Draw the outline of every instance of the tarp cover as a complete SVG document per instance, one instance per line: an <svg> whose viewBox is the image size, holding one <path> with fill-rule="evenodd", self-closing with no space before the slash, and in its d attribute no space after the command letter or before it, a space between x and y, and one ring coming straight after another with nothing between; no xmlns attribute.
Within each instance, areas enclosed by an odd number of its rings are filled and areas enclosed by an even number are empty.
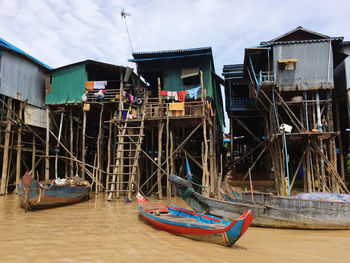
<svg viewBox="0 0 350 263"><path fill-rule="evenodd" d="M316 192L312 193L301 193L297 195L293 196L290 197L296 199L311 200L318 200L322 201L339 202L350 202L350 194L343 194L325 193L321 193Z"/></svg>

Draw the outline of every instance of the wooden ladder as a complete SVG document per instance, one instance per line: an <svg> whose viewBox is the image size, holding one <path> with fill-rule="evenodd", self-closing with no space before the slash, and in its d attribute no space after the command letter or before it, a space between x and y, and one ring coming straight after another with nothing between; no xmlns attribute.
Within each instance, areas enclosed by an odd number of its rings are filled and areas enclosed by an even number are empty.
<svg viewBox="0 0 350 263"><path fill-rule="evenodd" d="M109 180L109 186L107 187L108 197L109 201L120 198L122 196L127 196L130 201L132 197L133 184L139 185L135 181L138 169L140 155L144 134L144 125L145 111L148 97L147 94L144 98L143 105L141 109L141 119L138 120L134 119L129 119L121 120L114 122L118 129L116 146L116 161L115 165L111 165L114 171L107 176L112 176L112 180ZM130 113L128 109L126 116Z"/></svg>

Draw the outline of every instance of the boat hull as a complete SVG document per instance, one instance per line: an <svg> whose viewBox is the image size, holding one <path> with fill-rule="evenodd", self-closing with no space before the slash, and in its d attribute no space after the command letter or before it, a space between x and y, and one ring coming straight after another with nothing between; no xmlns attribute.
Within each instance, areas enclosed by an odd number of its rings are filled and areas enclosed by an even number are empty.
<svg viewBox="0 0 350 263"><path fill-rule="evenodd" d="M88 200L90 196L90 187L86 186L66 186L50 185L47 187L43 187L38 181L29 179L24 176L21 180L18 185L18 194L21 200L21 204L26 210L35 209L42 209L72 204L85 200Z"/></svg>
<svg viewBox="0 0 350 263"><path fill-rule="evenodd" d="M243 211L251 209L254 216L252 226L279 228L308 229L328 230L343 229L350 229L350 203L331 202L312 200L294 199L286 197L278 197L270 194L258 193L254 193L254 204L250 199L250 194L243 194L241 199L226 201L222 201L206 197L193 191L193 188L188 185L189 181L171 174L170 181L176 184L182 198L196 211L201 213L205 213L221 217L230 220L238 216Z"/></svg>
<svg viewBox="0 0 350 263"><path fill-rule="evenodd" d="M139 205L139 211L142 217L149 223L155 227L162 230L196 240L227 246L232 246L245 232L251 223L252 219L252 215L250 210L246 211L235 220L231 222L212 216L204 215L188 210L174 206L168 205L168 212L173 216L172 220L165 219L169 214L167 213L156 216L150 211L145 210L142 205ZM190 221L186 222L180 219L186 219L186 217L190 219L196 218L196 219L200 218L199 222L208 222L208 224ZM222 225L219 227L213 227L216 225ZM182 215L178 217L173 214Z"/></svg>

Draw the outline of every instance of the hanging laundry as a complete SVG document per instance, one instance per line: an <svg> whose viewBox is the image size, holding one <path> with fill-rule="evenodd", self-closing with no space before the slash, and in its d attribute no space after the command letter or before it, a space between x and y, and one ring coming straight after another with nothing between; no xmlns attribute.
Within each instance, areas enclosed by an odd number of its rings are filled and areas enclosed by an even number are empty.
<svg viewBox="0 0 350 263"><path fill-rule="evenodd" d="M167 92L169 97L174 97L175 100L178 101L178 92L174 91L169 91Z"/></svg>
<svg viewBox="0 0 350 263"><path fill-rule="evenodd" d="M198 87L190 89L191 90L187 90L189 97L190 98L198 99L197 98L198 93L201 88L201 86L198 86Z"/></svg>
<svg viewBox="0 0 350 263"><path fill-rule="evenodd" d="M174 103L170 103L169 106L169 110L173 111L173 110L177 111L179 110L184 111L184 102L176 102L178 103L172 102Z"/></svg>
<svg viewBox="0 0 350 263"><path fill-rule="evenodd" d="M178 97L179 101L184 102L185 101L186 93L187 95L187 90L183 91L179 91L178 93Z"/></svg>
<svg viewBox="0 0 350 263"><path fill-rule="evenodd" d="M161 96L168 96L168 95L167 91L165 91L161 90L160 92Z"/></svg>
<svg viewBox="0 0 350 263"><path fill-rule="evenodd" d="M86 81L86 90L104 90L107 85L107 81Z"/></svg>
<svg viewBox="0 0 350 263"><path fill-rule="evenodd" d="M94 88L94 81L86 81L86 90L93 90Z"/></svg>
<svg viewBox="0 0 350 263"><path fill-rule="evenodd" d="M134 98L135 97L131 94L129 94L129 99L131 103L132 104L133 104Z"/></svg>
<svg viewBox="0 0 350 263"><path fill-rule="evenodd" d="M94 81L94 89L98 90L102 90L105 89L106 84L107 86L107 81Z"/></svg>

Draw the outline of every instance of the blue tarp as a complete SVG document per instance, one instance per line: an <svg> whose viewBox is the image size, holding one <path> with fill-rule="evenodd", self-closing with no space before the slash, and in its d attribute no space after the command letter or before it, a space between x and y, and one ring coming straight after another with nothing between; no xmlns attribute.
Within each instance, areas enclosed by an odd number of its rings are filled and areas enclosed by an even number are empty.
<svg viewBox="0 0 350 263"><path fill-rule="evenodd" d="M307 200L318 200L322 201L339 202L350 202L350 194L341 194L323 193L316 192L312 193L301 193L297 195L293 196L291 196L291 198Z"/></svg>
<svg viewBox="0 0 350 263"><path fill-rule="evenodd" d="M49 68L47 69L52 69L52 68L44 63L33 57L28 54L22 50L18 48L1 38L0 39L0 47L2 46L16 52L24 55L30 59L44 67Z"/></svg>

